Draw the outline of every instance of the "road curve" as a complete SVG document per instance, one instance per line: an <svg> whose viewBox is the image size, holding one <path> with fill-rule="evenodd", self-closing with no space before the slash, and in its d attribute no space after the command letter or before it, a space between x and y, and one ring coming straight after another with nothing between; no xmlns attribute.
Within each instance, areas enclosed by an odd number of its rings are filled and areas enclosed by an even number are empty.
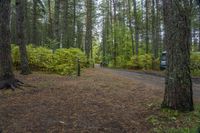
<svg viewBox="0 0 200 133"><path fill-rule="evenodd" d="M102 68L97 67L100 69L105 70L103 71L108 71L119 75L122 76L137 80L138 81L144 84L149 85L153 85L158 87L164 89L165 83L165 78L161 76L150 74L149 74L142 72L135 72L127 70L119 69ZM193 95L195 99L200 99L200 84L199 79L193 79Z"/></svg>

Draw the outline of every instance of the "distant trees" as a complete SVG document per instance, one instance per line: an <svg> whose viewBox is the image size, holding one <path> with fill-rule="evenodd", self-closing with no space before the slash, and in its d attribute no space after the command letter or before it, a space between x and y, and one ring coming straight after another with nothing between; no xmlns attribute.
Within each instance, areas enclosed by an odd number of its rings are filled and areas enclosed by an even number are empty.
<svg viewBox="0 0 200 133"><path fill-rule="evenodd" d="M190 73L190 51L191 43L190 45L191 30L190 23L192 10L190 0L181 1L165 0L164 2L163 0L164 12L165 35L165 45L167 52L167 62L168 66L167 71L165 91L164 100L162 104L163 107L165 107L182 111L191 111L194 109L193 104L193 100L192 83Z"/></svg>

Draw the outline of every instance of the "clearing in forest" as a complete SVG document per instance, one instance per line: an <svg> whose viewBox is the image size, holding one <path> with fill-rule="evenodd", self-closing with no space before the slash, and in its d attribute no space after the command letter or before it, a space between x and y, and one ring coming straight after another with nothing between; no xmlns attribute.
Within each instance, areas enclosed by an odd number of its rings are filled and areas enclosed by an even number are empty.
<svg viewBox="0 0 200 133"><path fill-rule="evenodd" d="M160 103L162 102L163 94L163 89L152 85L138 82L138 81L115 73L105 69L98 68L94 69L89 69L85 70L81 77L66 77L53 74L47 74L38 72L34 72L32 75L24 76L17 74L17 78L30 85L23 90L18 90L14 92L7 90L0 90L0 129L5 133L25 133L29 132L36 133L65 133L88 132L100 132L113 133L132 132L130 133L139 132L148 132L154 129L155 123L152 124L153 115L160 113Z"/></svg>

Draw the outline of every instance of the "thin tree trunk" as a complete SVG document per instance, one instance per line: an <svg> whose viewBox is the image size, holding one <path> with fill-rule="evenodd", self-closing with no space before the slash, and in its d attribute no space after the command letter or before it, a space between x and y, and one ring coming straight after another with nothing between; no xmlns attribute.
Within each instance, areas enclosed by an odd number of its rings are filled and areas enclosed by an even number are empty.
<svg viewBox="0 0 200 133"><path fill-rule="evenodd" d="M145 1L146 11L146 19L145 17L146 21L146 29L145 27L146 35L145 39L146 43L146 53L149 53L149 4L148 0Z"/></svg>
<svg viewBox="0 0 200 133"><path fill-rule="evenodd" d="M114 66L118 65L117 64L117 59L116 61L117 53L117 44L116 31L117 23L116 8L116 1L114 0L112 0L113 4L113 11L114 15L113 13L114 20L113 25L114 23L113 29L114 35L113 33L114 36L113 41L114 47L113 54Z"/></svg>
<svg viewBox="0 0 200 133"><path fill-rule="evenodd" d="M77 46L78 48L83 50L83 24L81 22L77 21Z"/></svg>
<svg viewBox="0 0 200 133"><path fill-rule="evenodd" d="M69 28L69 22L68 24L69 21L68 20L69 16L68 18L69 10L68 12L69 8L69 2L70 1L66 0L64 2L63 8L64 8L63 12L64 10L63 19L63 25L62 32L63 38L62 43L63 41L63 47L66 48L70 48L71 44L70 46L69 39L69 34L68 36L69 32L68 34L69 30L68 32Z"/></svg>
<svg viewBox="0 0 200 133"><path fill-rule="evenodd" d="M55 0L55 9L54 24L54 31L55 35L54 35L57 42L61 42L60 41L60 2L62 1L58 0ZM59 48L59 46L60 48L60 43L58 43L59 45L56 46L56 48Z"/></svg>
<svg viewBox="0 0 200 133"><path fill-rule="evenodd" d="M74 8L73 6L74 10L72 11L74 11L73 16L73 47L76 47L76 0L73 0L73 4Z"/></svg>
<svg viewBox="0 0 200 133"><path fill-rule="evenodd" d="M200 51L200 1L199 3L199 15L198 13L199 19L199 26L198 24L199 28L199 36L198 34L199 38L198 41L199 39L199 46L198 51Z"/></svg>
<svg viewBox="0 0 200 133"><path fill-rule="evenodd" d="M137 9L137 5L136 0L133 0L134 11L135 25L135 41L136 51L136 55L140 54L139 53L139 31L138 18Z"/></svg>
<svg viewBox="0 0 200 133"><path fill-rule="evenodd" d="M50 39L53 39L53 25L52 18L51 5L51 0L48 0L48 23L49 21L48 28L48 35Z"/></svg>
<svg viewBox="0 0 200 133"><path fill-rule="evenodd" d="M156 21L155 8L155 0L152 0L152 42L153 56L155 60L158 56L158 43L156 39L157 37L156 36L157 26L159 25L156 25Z"/></svg>
<svg viewBox="0 0 200 133"><path fill-rule="evenodd" d="M37 30L37 0L33 0L33 16L32 31L32 42L34 45L38 45L38 41Z"/></svg>
<svg viewBox="0 0 200 133"><path fill-rule="evenodd" d="M178 1L176 2L172 0L165 0L164 3L164 13L165 35L165 43L167 51L167 65L168 63L167 71L165 91L164 100L162 104L162 107L164 107L182 111L191 111L194 109L193 104L193 100L192 83L190 73L190 38L191 34L190 29L190 22L191 10L188 8L190 5L188 0L181 3ZM184 6L181 5L184 4Z"/></svg>
<svg viewBox="0 0 200 133"><path fill-rule="evenodd" d="M17 39L17 43L19 46L20 53L21 69L21 74L26 75L30 74L31 73L28 62L28 58L26 48L25 30L26 29L25 24L25 2L27 1L23 0L16 0L16 19L17 23L16 21L17 26L16 24Z"/></svg>
<svg viewBox="0 0 200 133"><path fill-rule="evenodd" d="M131 10L131 4L130 0L128 0L128 13L129 27L131 37L132 49L132 54L135 55L135 49L134 46L135 48L134 43L133 31L132 22L131 17L132 19Z"/></svg>

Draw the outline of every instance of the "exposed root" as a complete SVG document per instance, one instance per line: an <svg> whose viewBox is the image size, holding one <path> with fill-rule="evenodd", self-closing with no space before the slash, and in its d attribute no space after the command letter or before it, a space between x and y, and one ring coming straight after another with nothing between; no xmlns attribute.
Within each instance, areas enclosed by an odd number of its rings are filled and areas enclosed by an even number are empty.
<svg viewBox="0 0 200 133"><path fill-rule="evenodd" d="M7 80L0 81L0 89L10 89L14 91L18 88L21 89L23 89L19 87L22 86L24 83L20 81L17 79L9 79Z"/></svg>

